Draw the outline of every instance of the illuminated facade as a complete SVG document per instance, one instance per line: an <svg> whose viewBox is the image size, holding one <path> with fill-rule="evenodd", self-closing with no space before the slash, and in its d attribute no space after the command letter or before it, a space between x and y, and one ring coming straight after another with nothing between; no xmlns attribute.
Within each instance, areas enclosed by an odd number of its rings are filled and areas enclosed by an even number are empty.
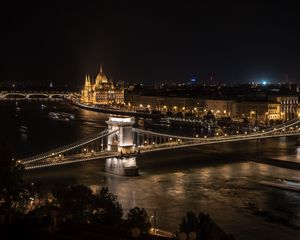
<svg viewBox="0 0 300 240"><path fill-rule="evenodd" d="M115 104L124 104L124 89L116 89L112 81L108 79L102 70L102 66L101 65L100 70L93 84L89 75L86 75L84 88L81 92L81 101L82 103L91 104L108 105Z"/></svg>

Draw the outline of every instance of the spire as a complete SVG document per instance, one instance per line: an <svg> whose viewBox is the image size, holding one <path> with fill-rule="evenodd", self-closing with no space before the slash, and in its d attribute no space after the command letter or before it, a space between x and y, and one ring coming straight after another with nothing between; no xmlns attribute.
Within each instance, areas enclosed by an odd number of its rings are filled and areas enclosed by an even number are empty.
<svg viewBox="0 0 300 240"><path fill-rule="evenodd" d="M86 74L88 75L85 75L85 86L91 86L90 75Z"/></svg>
<svg viewBox="0 0 300 240"><path fill-rule="evenodd" d="M89 85L88 84L88 78L86 74L85 76L85 86Z"/></svg>
<svg viewBox="0 0 300 240"><path fill-rule="evenodd" d="M104 72L102 70L102 64L100 64L100 73Z"/></svg>

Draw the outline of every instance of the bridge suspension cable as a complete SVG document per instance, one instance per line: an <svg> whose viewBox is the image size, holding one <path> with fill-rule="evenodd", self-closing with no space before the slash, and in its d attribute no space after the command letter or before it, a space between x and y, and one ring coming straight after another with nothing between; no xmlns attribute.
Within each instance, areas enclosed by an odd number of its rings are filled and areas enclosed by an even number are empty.
<svg viewBox="0 0 300 240"><path fill-rule="evenodd" d="M22 160L20 161L24 164L26 164L34 162L50 157L54 155L61 154L80 147L107 136L115 133L119 131L117 130L110 132L107 129L87 139L81 140L65 146L49 151L45 153L41 154L28 158Z"/></svg>
<svg viewBox="0 0 300 240"><path fill-rule="evenodd" d="M172 138L182 139L189 140L200 140L201 138L192 137L188 137L175 135L160 133L155 132L147 130L140 129L134 128L133 129L134 133L135 132L144 134L149 135L165 137Z"/></svg>

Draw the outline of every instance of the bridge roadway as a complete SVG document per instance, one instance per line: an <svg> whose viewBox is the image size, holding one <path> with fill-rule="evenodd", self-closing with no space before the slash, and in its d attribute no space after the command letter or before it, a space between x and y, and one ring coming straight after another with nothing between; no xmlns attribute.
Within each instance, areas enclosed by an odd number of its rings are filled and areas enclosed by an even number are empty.
<svg viewBox="0 0 300 240"><path fill-rule="evenodd" d="M299 120L297 119L260 132L249 134L243 134L227 136L222 136L206 138L201 138L187 137L165 134L139 129L133 128L133 132L139 134L162 137L169 138L169 142L149 144L147 145L133 146L132 151L134 153L138 153L143 154L149 152L168 150L187 147L214 144L253 140L280 137L295 136L300 135L300 128L295 124L299 124ZM87 140L78 142L59 149L56 151L52 151L26 160L20 161L25 165L25 169L32 169L72 163L114 157L120 155L115 151L104 151L92 153L74 154L71 156L57 157L57 154L65 152L71 149L74 149L85 144L98 140L107 136L118 132L118 129L110 133L106 130L96 136Z"/></svg>
<svg viewBox="0 0 300 240"><path fill-rule="evenodd" d="M29 163L25 164L25 170L35 169L49 167L74 163L91 161L94 160L98 160L118 156L118 152L115 152L104 151L100 152L96 152L93 154L77 154L70 157L62 157L64 158L56 157L51 157L44 159L40 162L36 163Z"/></svg>

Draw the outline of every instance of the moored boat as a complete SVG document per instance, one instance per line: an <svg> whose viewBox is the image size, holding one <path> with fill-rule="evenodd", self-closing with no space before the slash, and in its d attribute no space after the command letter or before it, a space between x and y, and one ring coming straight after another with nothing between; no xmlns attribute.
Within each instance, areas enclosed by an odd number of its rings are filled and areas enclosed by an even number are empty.
<svg viewBox="0 0 300 240"><path fill-rule="evenodd" d="M24 125L20 126L19 130L20 130L21 133L26 133L27 135L28 131L28 127L26 126L22 126Z"/></svg>

